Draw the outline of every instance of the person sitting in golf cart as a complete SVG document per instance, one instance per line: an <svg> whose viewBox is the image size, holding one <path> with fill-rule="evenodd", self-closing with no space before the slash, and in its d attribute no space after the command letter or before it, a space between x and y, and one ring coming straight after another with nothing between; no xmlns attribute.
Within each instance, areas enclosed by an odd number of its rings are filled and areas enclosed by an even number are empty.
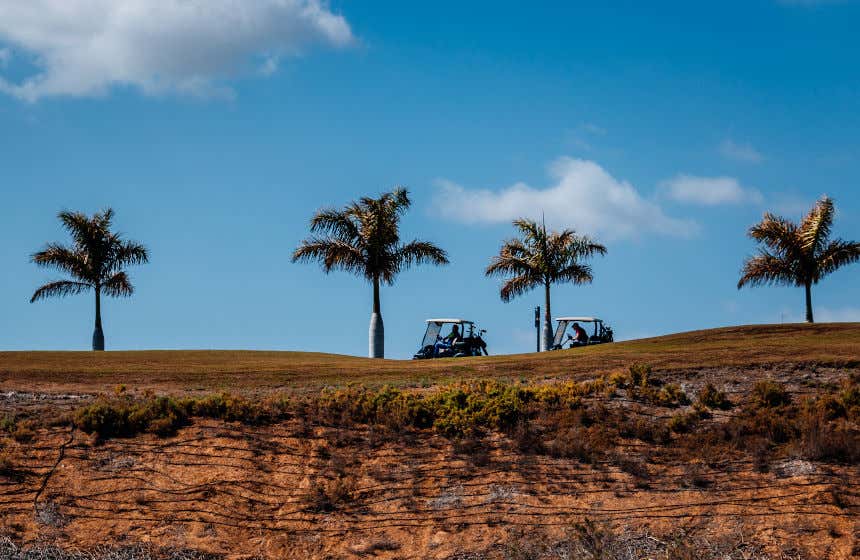
<svg viewBox="0 0 860 560"><path fill-rule="evenodd" d="M575 321L572 326L572 329L574 333L570 338L572 342L578 345L587 344L589 340L589 337L586 331Z"/></svg>
<svg viewBox="0 0 860 560"><path fill-rule="evenodd" d="M459 325L454 324L450 333L445 337L437 341L434 346L434 357L438 356L441 350L446 350L451 349L454 343L462 340L462 337L459 331Z"/></svg>

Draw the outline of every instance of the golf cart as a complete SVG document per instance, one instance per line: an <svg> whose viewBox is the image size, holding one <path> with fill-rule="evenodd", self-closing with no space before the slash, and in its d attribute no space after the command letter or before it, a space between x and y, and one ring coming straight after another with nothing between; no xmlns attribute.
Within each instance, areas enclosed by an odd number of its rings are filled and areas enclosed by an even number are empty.
<svg viewBox="0 0 860 560"><path fill-rule="evenodd" d="M488 355L485 342L482 337L486 331L477 329L474 322L462 319L443 318L439 319L426 319L427 327L418 352L414 355L413 359L428 359L448 357L462 357ZM455 326L458 332L458 336L452 339L452 332Z"/></svg>
<svg viewBox="0 0 860 560"><path fill-rule="evenodd" d="M570 344L566 347L571 348L581 346L613 342L614 337L612 328L604 323L601 319L593 317L560 317L555 319L558 323L555 332L553 341L552 350L562 349L565 344ZM593 324L593 332L588 338L587 342L574 341L572 335L568 333L568 327L575 323L579 324L588 332L589 328L583 324Z"/></svg>

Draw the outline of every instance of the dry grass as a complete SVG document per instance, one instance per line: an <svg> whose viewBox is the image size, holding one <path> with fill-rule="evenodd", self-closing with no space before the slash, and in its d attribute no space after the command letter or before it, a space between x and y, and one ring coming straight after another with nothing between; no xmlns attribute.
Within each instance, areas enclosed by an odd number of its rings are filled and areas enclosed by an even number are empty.
<svg viewBox="0 0 860 560"><path fill-rule="evenodd" d="M390 384L398 386L428 384L450 379L488 377L508 379L553 377L579 379L627 367L634 362L650 364L655 370L664 371L729 366L761 366L790 363L837 365L856 365L860 360L860 323L802 325L768 325L721 328L549 353L422 361L380 360L325 354L297 352L220 351L132 351L96 353L88 352L0 352L0 382L5 390L85 393L108 392L121 383L142 390L148 389L175 394L192 392L231 391L257 393L286 389L300 390L356 382L371 386Z"/></svg>

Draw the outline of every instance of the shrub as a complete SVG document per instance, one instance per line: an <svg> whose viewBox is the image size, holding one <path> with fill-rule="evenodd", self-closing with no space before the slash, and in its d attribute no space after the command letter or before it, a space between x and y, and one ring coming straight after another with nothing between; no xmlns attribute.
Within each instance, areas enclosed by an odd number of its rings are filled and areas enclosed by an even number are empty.
<svg viewBox="0 0 860 560"><path fill-rule="evenodd" d="M799 422L800 436L800 449L803 456L811 460L830 461L855 464L860 460L860 435L846 426L844 421L828 422L825 411L819 408L810 408L805 410Z"/></svg>
<svg viewBox="0 0 860 560"><path fill-rule="evenodd" d="M731 409L733 405L727 397L725 392L718 390L709 382L705 387L700 390L697 396L697 402L703 406L712 409L726 410Z"/></svg>
<svg viewBox="0 0 860 560"><path fill-rule="evenodd" d="M550 455L561 458L575 458L584 463L595 463L604 456L606 451L612 445L611 436L601 427L596 425L589 427L569 428L556 433L554 439L548 443L547 449Z"/></svg>
<svg viewBox="0 0 860 560"><path fill-rule="evenodd" d="M797 428L791 416L782 411L776 411L771 408L748 408L729 420L724 427L726 439L741 442L746 438L755 437L761 437L771 444L779 444L787 442L797 436Z"/></svg>
<svg viewBox="0 0 860 560"><path fill-rule="evenodd" d="M676 433L686 433L691 431L701 418L699 411L695 410L688 412L679 412L671 417L668 423L669 430Z"/></svg>
<svg viewBox="0 0 860 560"><path fill-rule="evenodd" d="M0 419L0 432L5 432L11 434L14 430L16 426L16 420L14 416L6 414Z"/></svg>
<svg viewBox="0 0 860 560"><path fill-rule="evenodd" d="M646 387L649 383L649 379L652 369L650 366L642 364L635 364L629 367L629 373L630 381L633 386Z"/></svg>
<svg viewBox="0 0 860 560"><path fill-rule="evenodd" d="M137 401L127 397L111 399L100 397L94 402L78 410L75 415L75 423L82 430L88 433L96 433L100 438L119 437L130 437L141 432L148 432L160 435L171 435L187 421L187 405L168 397L155 397L150 399Z"/></svg>
<svg viewBox="0 0 860 560"><path fill-rule="evenodd" d="M774 381L770 380L763 380L756 383L753 389L753 402L757 405L763 407L777 407L789 404L791 400L790 396L782 386Z"/></svg>

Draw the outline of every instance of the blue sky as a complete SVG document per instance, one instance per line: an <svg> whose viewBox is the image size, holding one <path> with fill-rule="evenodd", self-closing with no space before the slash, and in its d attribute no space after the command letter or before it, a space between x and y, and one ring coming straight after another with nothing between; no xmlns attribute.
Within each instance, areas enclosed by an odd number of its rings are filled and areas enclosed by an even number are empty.
<svg viewBox="0 0 860 560"><path fill-rule="evenodd" d="M507 304L498 299L498 280L483 278L483 267L511 233L511 216L546 214L550 226L574 227L607 243L609 255L594 261L595 284L554 288L554 314L598 314L624 339L723 325L801 320L803 293L791 288L735 289L741 261L755 248L744 232L766 209L795 218L825 192L838 202L837 236L860 239L860 6L857 2L815 1L537 3L505 2L313 2L309 0L228 0L164 2L155 7L142 0L0 0L0 264L0 349L88 349L94 304L89 296L29 304L29 295L53 274L29 264L29 255L48 241L66 239L55 217L60 209L116 209L118 229L151 248L151 264L130 270L138 292L132 299L105 301L104 318L108 349L171 348L303 349L365 355L371 293L366 283L342 273L324 274L316 266L291 264L290 257L314 210L405 184L415 204L403 223L403 236L431 239L449 251L451 266L408 270L383 295L387 356L406 358L416 349L426 316L463 315L484 325L493 354L533 349L532 308L543 299L538 291ZM860 267L854 265L825 279L813 293L818 320L860 320Z"/></svg>

